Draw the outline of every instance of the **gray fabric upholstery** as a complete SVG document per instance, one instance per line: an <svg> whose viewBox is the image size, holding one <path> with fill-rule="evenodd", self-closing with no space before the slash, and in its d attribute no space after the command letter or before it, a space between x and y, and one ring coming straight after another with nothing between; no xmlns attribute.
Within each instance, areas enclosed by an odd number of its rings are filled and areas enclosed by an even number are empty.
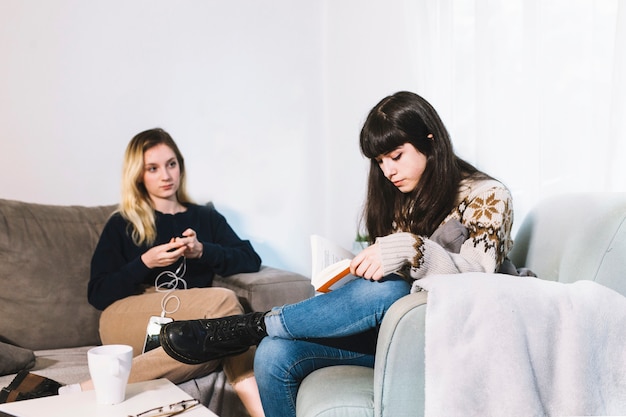
<svg viewBox="0 0 626 417"><path fill-rule="evenodd" d="M313 295L312 288L310 281L297 274L267 266L262 266L259 272L252 274L237 274L226 277L216 276L213 285L233 290L239 297L240 301L246 310L264 312L275 306L298 302Z"/></svg>
<svg viewBox="0 0 626 417"><path fill-rule="evenodd" d="M524 220L516 236L515 243L511 252L511 259L515 265L522 265L534 271L539 278L563 282L572 282L583 279L592 280L613 289L622 294L626 294L626 281L624 277L626 258L626 193L582 193L578 194L566 194L547 199L539 204Z"/></svg>
<svg viewBox="0 0 626 417"><path fill-rule="evenodd" d="M372 417L374 409L373 404L373 389L372 380L375 372L369 368L358 366L331 366L314 372L304 380L301 386L301 391L308 393L305 399L298 398L296 415L308 415L323 416L329 414L335 416L347 416ZM341 402L348 414L343 414L337 410L335 403L328 398L341 398ZM342 383L349 380L349 385Z"/></svg>
<svg viewBox="0 0 626 417"><path fill-rule="evenodd" d="M0 342L0 376L10 374L12 374L24 369L30 369L35 363L35 356L33 351L8 344Z"/></svg>
<svg viewBox="0 0 626 417"><path fill-rule="evenodd" d="M424 340L427 292L411 294L398 300L385 315L378 338L374 372L357 372L349 366L339 366L317 370L304 379L297 399L297 417L334 417L361 416L418 417L424 415L425 388L424 383ZM536 273L539 278L562 282L572 282L583 279L595 281L626 295L626 193L578 193L559 195L543 201L534 208L523 222L515 238L511 259L516 266L525 267Z"/></svg>
<svg viewBox="0 0 626 417"><path fill-rule="evenodd" d="M94 207L47 205L0 199L0 306L0 340L24 348L20 353L34 350L36 361L31 371L66 384L79 382L89 378L86 353L89 348L100 343L98 328L100 312L87 303L87 291L91 257L104 224L117 206L111 205ZM245 308L265 311L274 306L298 301L315 295L308 277L263 265L261 272L223 277L216 277L214 285L234 289ZM178 385L223 417L247 415L221 370L204 377ZM15 375L0 376L0 387L7 386ZM4 361L0 345L0 360Z"/></svg>
<svg viewBox="0 0 626 417"><path fill-rule="evenodd" d="M35 350L91 345L99 343L98 328L99 312L86 301L91 256L105 222L114 209L114 206L91 207L45 205L5 200L0 200L0 278L3 287L0 293L0 337L13 344ZM50 323L64 323L63 332Z"/></svg>
<svg viewBox="0 0 626 417"><path fill-rule="evenodd" d="M89 372L87 366L87 351L93 346L82 346L84 347L61 348L35 351L35 363L30 372L44 376L63 384L75 383L89 379ZM7 375L0 378L0 387L7 386L16 375Z"/></svg>

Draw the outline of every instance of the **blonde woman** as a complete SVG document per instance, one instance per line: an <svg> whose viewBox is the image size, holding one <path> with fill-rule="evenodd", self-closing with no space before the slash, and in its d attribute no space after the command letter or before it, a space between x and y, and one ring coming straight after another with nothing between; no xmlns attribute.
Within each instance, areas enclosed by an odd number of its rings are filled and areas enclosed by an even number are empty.
<svg viewBox="0 0 626 417"><path fill-rule="evenodd" d="M222 215L212 208L194 204L187 194L184 158L168 132L157 128L138 133L130 142L125 152L122 185L122 200L118 210L110 218L104 228L92 258L91 275L88 287L88 300L96 308L103 311L100 321L100 334L103 344L123 343L133 346L135 356L129 383L164 377L175 383L206 375L222 365L227 377L252 417L264 416L253 370L254 349L250 349L238 355L197 365L183 364L169 357L157 343L155 348L143 353L148 321L151 316L160 316L163 311L166 317L178 320L218 317L244 313L234 293L228 289L211 287L214 275L219 274L225 276L237 273L259 271L261 259L248 241L239 238ZM176 287L177 291L165 292L157 291L157 285L165 283L166 290ZM80 384L81 389L92 389L91 381Z"/></svg>

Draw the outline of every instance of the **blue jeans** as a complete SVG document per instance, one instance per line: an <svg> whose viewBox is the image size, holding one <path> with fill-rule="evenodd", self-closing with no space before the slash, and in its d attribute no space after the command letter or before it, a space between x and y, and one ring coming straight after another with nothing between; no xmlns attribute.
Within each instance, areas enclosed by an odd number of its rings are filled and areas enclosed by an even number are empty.
<svg viewBox="0 0 626 417"><path fill-rule="evenodd" d="M410 284L396 275L389 275L379 282L357 279L330 293L314 297L295 304L287 305L273 309L265 319L268 336L263 339L256 351L254 364L255 374L266 417L295 417L297 393L302 380L314 370L333 365L356 365L374 367L374 353L360 353L353 349L343 349L325 343L321 340L311 341L311 339L338 338L346 338L376 329L380 324L386 311L397 300L410 292Z"/></svg>

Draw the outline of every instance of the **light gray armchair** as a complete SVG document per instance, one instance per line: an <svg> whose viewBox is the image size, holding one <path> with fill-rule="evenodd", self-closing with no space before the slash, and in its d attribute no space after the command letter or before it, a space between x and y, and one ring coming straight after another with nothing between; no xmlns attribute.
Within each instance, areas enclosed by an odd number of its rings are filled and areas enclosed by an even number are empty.
<svg viewBox="0 0 626 417"><path fill-rule="evenodd" d="M317 370L303 381L297 399L297 417L382 416L393 417L424 415L424 336L427 292L410 294L397 301L385 316L379 336L374 369L355 366L336 366ZM516 236L511 259L516 266L529 268L543 279L568 283L583 279L594 281L626 295L626 201L626 193L578 193L560 195L544 200L528 214Z"/></svg>

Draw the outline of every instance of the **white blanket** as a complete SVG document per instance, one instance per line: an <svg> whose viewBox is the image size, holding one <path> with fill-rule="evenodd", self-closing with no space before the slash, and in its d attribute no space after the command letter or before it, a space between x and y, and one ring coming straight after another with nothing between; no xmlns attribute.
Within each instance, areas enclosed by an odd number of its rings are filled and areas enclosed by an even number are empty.
<svg viewBox="0 0 626 417"><path fill-rule="evenodd" d="M425 351L425 417L482 416L519 416L626 415L626 296L590 281L580 281L569 285L527 277L515 277L498 274L469 273L426 277L415 283L429 291L426 318Z"/></svg>

